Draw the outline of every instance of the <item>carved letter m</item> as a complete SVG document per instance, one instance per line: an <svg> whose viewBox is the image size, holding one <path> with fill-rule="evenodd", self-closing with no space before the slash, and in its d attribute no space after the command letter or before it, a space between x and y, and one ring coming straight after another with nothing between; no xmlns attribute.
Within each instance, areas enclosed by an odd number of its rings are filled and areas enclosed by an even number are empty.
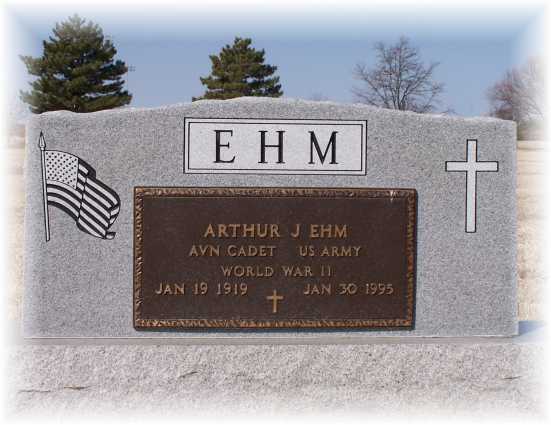
<svg viewBox="0 0 551 425"><path fill-rule="evenodd" d="M309 164L314 164L313 153L314 147L320 160L323 165L328 154L330 147L331 149L331 159L330 164L337 164L336 159L336 139L337 131L333 131L331 135L328 143L323 154L317 140L315 133L313 131L309 131L310 135L310 160Z"/></svg>

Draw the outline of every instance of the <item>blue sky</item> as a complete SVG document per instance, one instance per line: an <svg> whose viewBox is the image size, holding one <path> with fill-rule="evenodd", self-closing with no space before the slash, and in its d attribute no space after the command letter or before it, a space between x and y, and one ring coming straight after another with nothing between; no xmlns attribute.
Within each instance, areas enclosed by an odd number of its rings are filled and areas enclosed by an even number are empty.
<svg viewBox="0 0 551 425"><path fill-rule="evenodd" d="M155 6L142 5L107 9L103 7L62 5L48 8L11 6L8 11L14 45L8 61L13 81L10 87L12 97L21 88L26 89L29 80L24 67L17 58L18 54L41 55L41 39L48 37L54 24L75 12L100 24L107 35L111 36L119 52L118 56L137 69L128 75L128 86L134 97L131 107L149 107L188 101L204 92L198 77L208 75L210 68L209 54L217 53L224 44L231 43L235 35L252 38L255 46L266 50L267 61L277 66L286 97L309 98L315 95L342 102L355 101L350 89L359 83L354 80L352 72L357 61L372 65L374 58L372 46L376 41L393 42L402 34L408 36L419 49L424 60L441 62L434 77L446 85L441 107L466 116L480 115L487 113L486 89L501 77L507 68L520 64L529 56L541 53L543 48L538 41L542 10L534 6L493 8L461 8L457 6L444 8L407 6L375 7L300 6L295 7L271 5L252 7L239 6L234 8Z"/></svg>

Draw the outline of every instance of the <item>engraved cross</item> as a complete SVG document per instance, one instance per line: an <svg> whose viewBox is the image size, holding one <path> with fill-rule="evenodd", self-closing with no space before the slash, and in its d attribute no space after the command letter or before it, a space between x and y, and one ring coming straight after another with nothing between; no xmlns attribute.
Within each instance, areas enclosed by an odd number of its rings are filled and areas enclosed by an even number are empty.
<svg viewBox="0 0 551 425"><path fill-rule="evenodd" d="M477 161L477 139L467 139L466 161L446 161L446 171L451 172L466 172L466 189L465 212L465 231L468 233L476 233L476 220L477 178L478 172L497 172L500 164L496 161Z"/></svg>
<svg viewBox="0 0 551 425"><path fill-rule="evenodd" d="M273 290L273 292L271 296L267 296L266 299L270 301L272 301L272 313L277 313L278 305L278 301L280 301L284 299L284 297L280 295L278 295L276 290Z"/></svg>

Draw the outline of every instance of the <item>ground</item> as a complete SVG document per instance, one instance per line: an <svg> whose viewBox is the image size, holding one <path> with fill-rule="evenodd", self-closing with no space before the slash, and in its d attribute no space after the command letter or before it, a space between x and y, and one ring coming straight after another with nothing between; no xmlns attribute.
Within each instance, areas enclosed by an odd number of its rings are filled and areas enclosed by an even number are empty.
<svg viewBox="0 0 551 425"><path fill-rule="evenodd" d="M543 142L531 142L518 142L517 160L518 168L517 184L518 240L518 251L517 256L519 280L518 298L519 302L519 320L543 320L543 290L547 272L543 265L543 242L539 236L543 234L543 229L547 226L543 205L545 168L551 156L551 146Z"/></svg>

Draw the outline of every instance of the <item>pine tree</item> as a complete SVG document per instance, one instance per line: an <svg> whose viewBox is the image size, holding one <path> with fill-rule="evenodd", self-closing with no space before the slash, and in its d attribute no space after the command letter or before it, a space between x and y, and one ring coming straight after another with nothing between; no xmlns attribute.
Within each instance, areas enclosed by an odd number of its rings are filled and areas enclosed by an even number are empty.
<svg viewBox="0 0 551 425"><path fill-rule="evenodd" d="M30 74L38 77L31 85L31 92L20 92L21 99L30 106L31 113L39 113L55 110L69 110L75 112L90 112L119 107L130 103L133 96L123 89L124 81L122 77L127 71L127 66L122 60L113 60L117 52L111 41L104 38L103 31L98 25L74 15L64 22L56 24L48 41L43 41L43 57L20 56Z"/></svg>
<svg viewBox="0 0 551 425"><path fill-rule="evenodd" d="M265 50L255 50L251 45L251 38L243 38L236 37L232 46L226 45L221 51L219 55L211 55L212 68L210 76L200 78L202 84L206 86L207 90L203 96L192 100L207 99L227 99L245 96L255 96L278 97L283 95L278 76L272 76L277 70L276 66L265 64Z"/></svg>

